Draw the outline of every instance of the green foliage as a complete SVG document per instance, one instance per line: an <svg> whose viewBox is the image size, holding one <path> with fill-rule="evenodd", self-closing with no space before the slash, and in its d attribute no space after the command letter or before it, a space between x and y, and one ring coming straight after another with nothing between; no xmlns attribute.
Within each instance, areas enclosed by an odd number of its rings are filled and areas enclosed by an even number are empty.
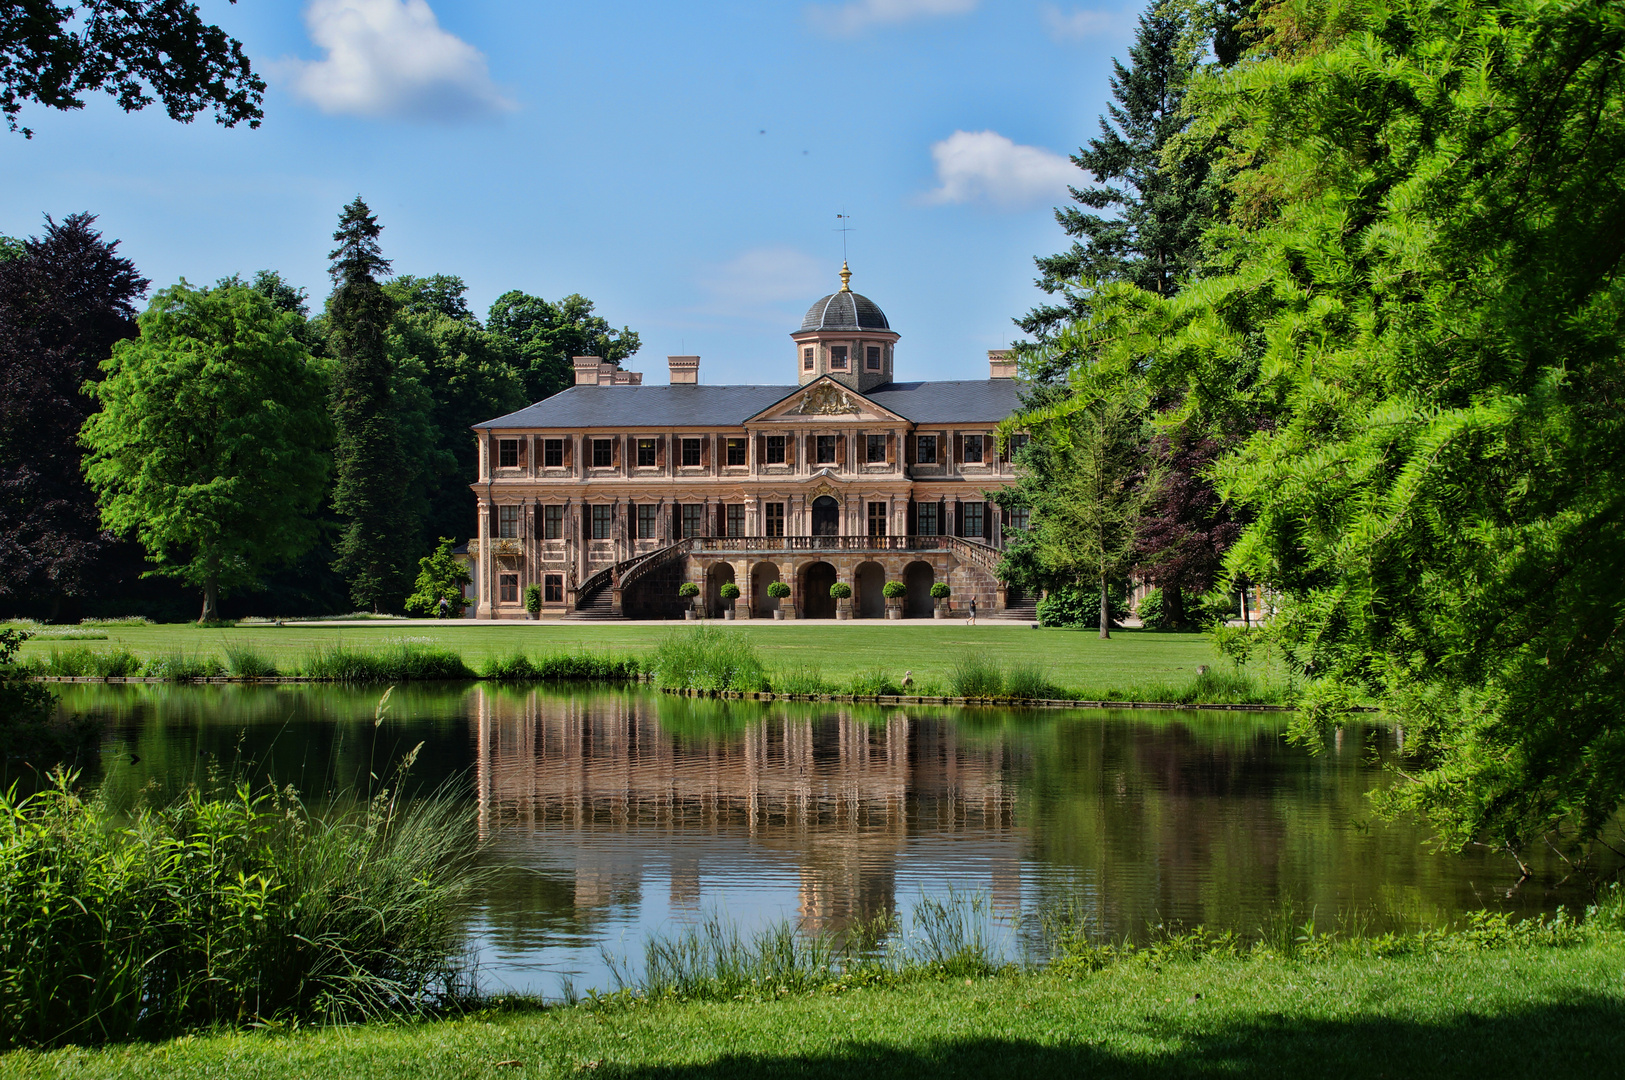
<svg viewBox="0 0 1625 1080"><path fill-rule="evenodd" d="M774 581L769 584L767 588L768 595L773 598L782 600L788 598L791 594L791 589L787 582L780 581Z"/></svg>
<svg viewBox="0 0 1625 1080"><path fill-rule="evenodd" d="M464 587L473 581L466 565L453 555L454 540L441 536L435 552L419 560L419 572L413 593L406 599L404 607L408 613L422 617L461 617L467 606L464 596ZM441 610L441 599L446 600L446 610Z"/></svg>
<svg viewBox="0 0 1625 1080"><path fill-rule="evenodd" d="M292 331L298 316L277 311L261 292L234 283L200 292L182 283L159 293L139 319L140 337L119 342L101 366L105 376L90 389L101 407L83 426L86 478L99 495L103 525L116 534L134 533L160 572L203 589L202 621L217 621L219 592L257 586L264 568L296 559L316 541L314 516L325 490L331 434L322 404L323 378Z"/></svg>
<svg viewBox="0 0 1625 1080"><path fill-rule="evenodd" d="M297 1021L343 1021L424 1012L458 997L466 985L458 910L481 878L466 807L449 797L411 800L402 810L386 792L357 810L311 814L289 790L252 793L244 787L215 798L193 790L169 806L125 814L73 792L70 777L59 776L53 788L24 799L0 792L0 1011L7 1017L0 1045L49 1045L160 1037L202 1026Z"/></svg>
<svg viewBox="0 0 1625 1080"><path fill-rule="evenodd" d="M490 334L506 343L516 356L527 402L539 401L574 384L573 356L597 356L617 366L636 353L641 345L639 335L625 327L615 331L606 320L593 314L593 302L575 293L555 304L516 290L501 295L488 311L487 324Z"/></svg>
<svg viewBox="0 0 1625 1080"><path fill-rule="evenodd" d="M953 695L961 697L996 697L1004 694L1005 674L1002 665L980 654L967 652L959 655L955 660L949 676L949 680Z"/></svg>
<svg viewBox="0 0 1625 1080"><path fill-rule="evenodd" d="M882 590L883 596L887 599L900 599L906 597L907 593L907 587L905 583L898 581L887 581L883 586Z"/></svg>
<svg viewBox="0 0 1625 1080"><path fill-rule="evenodd" d="M144 677L172 682L187 682L226 675L226 668L217 657L200 655L177 650L149 658L143 663L140 674Z"/></svg>
<svg viewBox="0 0 1625 1080"><path fill-rule="evenodd" d="M766 670L755 647L740 633L702 626L691 630L671 632L661 641L651 661L656 685L663 689L691 689L707 691L758 691L767 689Z"/></svg>
<svg viewBox="0 0 1625 1080"><path fill-rule="evenodd" d="M55 715L56 697L44 686L26 679L37 669L15 663L16 652L30 635L21 629L0 628L0 779L9 779L13 764L24 764L40 772L89 750L97 730L84 722L59 720Z"/></svg>
<svg viewBox="0 0 1625 1080"><path fill-rule="evenodd" d="M532 616L539 615L542 609L543 597L542 588L540 584L533 583L526 586L523 596L525 610Z"/></svg>
<svg viewBox="0 0 1625 1080"><path fill-rule="evenodd" d="M829 591L829 595L833 598L838 599L848 599L852 594L851 586L844 582L837 581L830 586Z"/></svg>
<svg viewBox="0 0 1625 1080"><path fill-rule="evenodd" d="M322 647L307 657L301 667L301 674L308 678L357 683L374 683L473 679L475 674L455 651L401 640L383 648L359 649L337 644Z"/></svg>
<svg viewBox="0 0 1625 1080"><path fill-rule="evenodd" d="M1100 604L1098 592L1073 585L1063 585L1048 590L1036 605L1038 621L1043 627L1098 627ZM1108 597L1111 616L1115 626L1129 613L1126 585L1118 578L1108 583Z"/></svg>
<svg viewBox="0 0 1625 1080"><path fill-rule="evenodd" d="M682 598L690 598L697 597L700 593L700 588L698 584L693 582L684 582L678 586L678 596Z"/></svg>
<svg viewBox="0 0 1625 1080"><path fill-rule="evenodd" d="M139 657L125 649L97 650L81 646L62 650L52 649L44 659L36 659L28 668L33 674L61 677L129 677L141 674L142 662Z"/></svg>
<svg viewBox="0 0 1625 1080"><path fill-rule="evenodd" d="M491 659L480 669L480 676L488 680L502 682L563 681L597 680L602 681L628 681L637 679L643 671L643 663L636 657L584 652L556 653L531 656L519 651Z"/></svg>
<svg viewBox="0 0 1625 1080"><path fill-rule="evenodd" d="M228 642L225 647L226 666L231 676L243 678L272 678L279 674L273 661L265 654L251 645L238 642Z"/></svg>
<svg viewBox="0 0 1625 1080"><path fill-rule="evenodd" d="M732 582L726 582L719 588L719 595L722 600L726 602L731 602L737 600L742 593L738 585Z"/></svg>
<svg viewBox="0 0 1625 1080"><path fill-rule="evenodd" d="M877 668L854 675L844 692L859 696L895 695L903 693L894 680L892 673L882 668ZM775 680L775 690L780 688Z"/></svg>
<svg viewBox="0 0 1625 1080"><path fill-rule="evenodd" d="M789 669L775 672L771 678L771 690L776 694L799 695L817 695L832 694L840 692L839 686L825 678L821 667L811 664L801 664Z"/></svg>
<svg viewBox="0 0 1625 1080"><path fill-rule="evenodd" d="M1023 663L1012 665L1004 677L1004 691L1009 697L1017 699L1037 699L1057 697L1059 693L1052 682L1048 671L1040 665Z"/></svg>
<svg viewBox="0 0 1625 1080"><path fill-rule="evenodd" d="M951 588L946 582L935 582L930 589L930 596L934 599L940 600L948 598L951 594Z"/></svg>

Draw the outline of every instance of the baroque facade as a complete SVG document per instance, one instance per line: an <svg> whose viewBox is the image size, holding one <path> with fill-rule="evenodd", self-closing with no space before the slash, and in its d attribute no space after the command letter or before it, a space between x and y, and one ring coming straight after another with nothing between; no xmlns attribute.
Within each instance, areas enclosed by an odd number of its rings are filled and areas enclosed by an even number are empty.
<svg viewBox="0 0 1625 1080"><path fill-rule="evenodd" d="M698 356L670 356L670 386L642 385L641 376L588 357L575 358L576 385L548 399L474 427L480 443L478 538L471 543L480 618L522 618L526 588L539 587L544 616L676 618L690 605L676 594L683 582L699 584L705 613L724 614L722 587L732 581L742 593L731 609L739 617L834 618L838 611L828 589L838 580L852 586L851 616L885 616L884 582L901 581L907 590L894 615L931 617L931 585L948 583L954 608L1026 615L1031 609L994 574L1010 519L986 495L1015 481L1009 452L998 448L993 431L1018 405L1012 360L990 351L987 380L901 382L893 380L895 333L877 304L850 289L850 271L843 265L841 290L815 302L793 338L796 383L777 385L700 385ZM771 582L785 581L792 595L781 600L768 595Z"/></svg>

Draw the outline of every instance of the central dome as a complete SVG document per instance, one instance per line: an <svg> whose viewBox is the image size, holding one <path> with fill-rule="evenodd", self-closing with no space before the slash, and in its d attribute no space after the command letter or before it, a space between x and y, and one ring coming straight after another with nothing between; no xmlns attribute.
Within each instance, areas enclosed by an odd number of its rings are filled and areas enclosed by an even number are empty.
<svg viewBox="0 0 1625 1080"><path fill-rule="evenodd" d="M842 289L818 300L808 310L799 332L830 330L889 330L889 324L883 312L871 299L849 290L851 274L844 262L841 273Z"/></svg>

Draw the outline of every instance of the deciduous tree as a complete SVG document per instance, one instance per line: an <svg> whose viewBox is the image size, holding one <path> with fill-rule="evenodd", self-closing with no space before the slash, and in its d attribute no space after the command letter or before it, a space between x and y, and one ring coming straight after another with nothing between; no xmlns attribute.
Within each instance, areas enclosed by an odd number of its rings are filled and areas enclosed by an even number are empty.
<svg viewBox="0 0 1625 1080"><path fill-rule="evenodd" d="M492 334L509 342L516 351L528 401L538 401L574 384L572 357L595 355L617 366L636 353L641 346L639 335L626 326L616 331L606 320L593 314L593 302L575 293L555 304L515 290L499 297L488 312L487 327Z"/></svg>

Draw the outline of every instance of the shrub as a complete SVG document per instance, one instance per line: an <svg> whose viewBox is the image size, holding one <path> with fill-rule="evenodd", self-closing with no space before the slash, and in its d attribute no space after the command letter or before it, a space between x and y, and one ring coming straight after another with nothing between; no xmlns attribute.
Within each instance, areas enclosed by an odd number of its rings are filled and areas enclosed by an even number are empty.
<svg viewBox="0 0 1625 1080"><path fill-rule="evenodd" d="M690 598L697 597L700 593L700 588L698 584L691 582L683 582L678 589L678 596L682 598Z"/></svg>
<svg viewBox="0 0 1625 1080"><path fill-rule="evenodd" d="M829 595L833 598L838 599L848 599L852 594L852 590L849 584L842 582L836 582L830 586Z"/></svg>
<svg viewBox="0 0 1625 1080"><path fill-rule="evenodd" d="M301 673L310 678L347 682L393 682L472 679L475 675L458 654L448 649L429 647L407 642L398 642L381 649L367 650L355 649L339 644L324 646L308 656Z"/></svg>
<svg viewBox="0 0 1625 1080"><path fill-rule="evenodd" d="M722 585L719 591L720 598L726 602L731 602L737 600L742 593L738 585L732 582L727 582Z"/></svg>
<svg viewBox="0 0 1625 1080"><path fill-rule="evenodd" d="M957 658L949 676L954 696L965 697L999 697L1004 691L1004 671L998 663L973 653L964 653Z"/></svg>
<svg viewBox="0 0 1625 1080"><path fill-rule="evenodd" d="M930 597L940 600L948 598L951 594L951 589L946 583L938 582L932 585L930 589Z"/></svg>
<svg viewBox="0 0 1625 1080"><path fill-rule="evenodd" d="M79 626L107 628L146 626L154 625L151 619L144 616L133 615L121 617L81 619Z"/></svg>
<svg viewBox="0 0 1625 1080"><path fill-rule="evenodd" d="M656 684L662 688L716 691L758 691L766 688L767 682L765 669L755 648L742 634L702 626L696 629L669 633L658 647L651 662Z"/></svg>
<svg viewBox="0 0 1625 1080"><path fill-rule="evenodd" d="M467 605L463 588L473 580L466 565L453 555L454 539L441 537L434 553L419 560L420 569L412 594L405 600L405 609L408 613L422 617L460 617ZM443 612L440 603L443 598L448 605Z"/></svg>
<svg viewBox="0 0 1625 1080"><path fill-rule="evenodd" d="M907 592L907 586L903 582L897 581L889 581L884 584L882 591L884 597L888 599L900 599L906 596Z"/></svg>
<svg viewBox="0 0 1625 1080"><path fill-rule="evenodd" d="M459 909L481 879L467 808L448 796L415 801L402 810L384 795L353 810L312 815L290 791L208 797L194 790L167 807L126 814L71 791L71 778L59 774L53 787L25 799L0 791L0 972L1 1045L49 1045L163 1036L202 1026L303 1020L338 1021L429 1010L461 994L466 985Z"/></svg>
<svg viewBox="0 0 1625 1080"><path fill-rule="evenodd" d="M227 667L233 676L248 678L265 678L274 677L279 673L270 658L249 645L240 643L228 643L225 648Z"/></svg>
<svg viewBox="0 0 1625 1080"><path fill-rule="evenodd" d="M533 583L526 586L524 593L524 606L527 613L534 616L539 615L542 609L543 595L542 587L538 584Z"/></svg>
<svg viewBox="0 0 1625 1080"><path fill-rule="evenodd" d="M854 675L847 689L848 693L860 696L893 695L902 693L901 689L894 683L889 672L877 668Z"/></svg>
<svg viewBox="0 0 1625 1080"><path fill-rule="evenodd" d="M1050 590L1037 604L1038 622L1045 627L1099 627L1100 599L1098 589L1067 585ZM1108 584L1108 605L1111 624L1116 627L1130 613L1126 586L1118 581Z"/></svg>
<svg viewBox="0 0 1625 1080"><path fill-rule="evenodd" d="M791 589L789 585L782 581L774 581L768 585L767 591L769 596L781 600L788 598L791 594Z"/></svg>

